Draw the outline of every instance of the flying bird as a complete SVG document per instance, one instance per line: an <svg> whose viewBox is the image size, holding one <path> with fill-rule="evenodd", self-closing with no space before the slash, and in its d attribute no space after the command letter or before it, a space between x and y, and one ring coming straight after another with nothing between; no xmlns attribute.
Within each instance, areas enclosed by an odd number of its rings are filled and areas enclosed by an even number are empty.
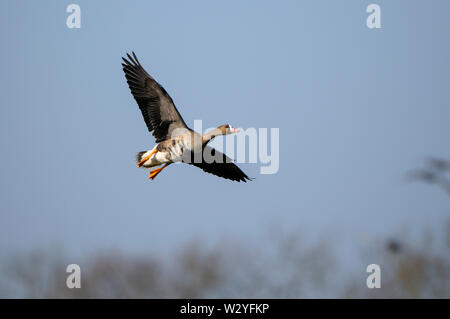
<svg viewBox="0 0 450 319"><path fill-rule="evenodd" d="M122 65L129 88L141 111L148 130L152 133L156 140L156 145L153 149L137 153L136 162L138 167L147 168L160 167L150 171L149 179L153 180L163 169L175 162L181 162L193 165L200 168L204 171L226 179L245 182L250 179L239 167L235 165L229 157L206 145L215 137L239 132L239 130L228 124L222 125L208 133L204 134L197 133L188 127L175 106L173 101L164 88L148 74L141 65L133 51L132 56L122 57L123 61Z"/></svg>

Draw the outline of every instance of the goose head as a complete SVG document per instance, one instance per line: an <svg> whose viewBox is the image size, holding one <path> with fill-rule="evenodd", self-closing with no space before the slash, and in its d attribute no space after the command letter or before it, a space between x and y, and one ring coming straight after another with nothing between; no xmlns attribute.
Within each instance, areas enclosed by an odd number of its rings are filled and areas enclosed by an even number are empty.
<svg viewBox="0 0 450 319"><path fill-rule="evenodd" d="M222 134L220 135L226 135L236 133L240 132L238 131L240 130L233 127L229 124L225 124L217 128L221 131Z"/></svg>

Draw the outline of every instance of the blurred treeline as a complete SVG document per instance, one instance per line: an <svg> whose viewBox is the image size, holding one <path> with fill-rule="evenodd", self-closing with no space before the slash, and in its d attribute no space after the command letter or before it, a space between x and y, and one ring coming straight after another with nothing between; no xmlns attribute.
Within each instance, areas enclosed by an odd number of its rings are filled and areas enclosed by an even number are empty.
<svg viewBox="0 0 450 319"><path fill-rule="evenodd" d="M354 262L342 262L342 257L330 239L307 244L296 234L272 236L270 245L260 250L232 241L213 247L206 247L194 241L167 257L147 255L130 255L112 251L87 256L78 263L81 267L81 289L67 289L66 284L66 266L74 261L57 249L49 249L11 257L1 264L0 281L0 297L51 298L309 298L313 297L338 298L450 298L450 219L442 228L442 232L427 233L424 229L422 240L410 240L403 234L368 243L366 251L361 251ZM413 179L436 183L447 191L445 179L450 167L449 162L432 160L427 168L410 172ZM381 267L381 289L369 289L366 285L366 265L377 262ZM350 263L355 267L344 267Z"/></svg>
<svg viewBox="0 0 450 319"><path fill-rule="evenodd" d="M313 245L302 245L295 235L282 238L275 245L273 254L230 245L206 249L194 241L169 257L131 256L115 252L97 254L84 258L80 263L82 288L69 290L66 286L66 266L74 260L67 258L57 249L43 250L12 258L3 264L0 291L0 297L51 298L307 298L315 297L334 298L450 298L450 222L440 241L433 236L426 236L420 245L410 245L408 241L392 239L381 241L362 253L360 261L350 270L345 270L336 257L331 244L323 241ZM381 267L381 289L367 289L365 267L371 263L378 263Z"/></svg>

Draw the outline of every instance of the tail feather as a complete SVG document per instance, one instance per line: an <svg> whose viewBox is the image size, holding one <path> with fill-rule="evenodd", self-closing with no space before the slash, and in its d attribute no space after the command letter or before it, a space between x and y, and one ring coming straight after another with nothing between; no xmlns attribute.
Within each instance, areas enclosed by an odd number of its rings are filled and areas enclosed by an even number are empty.
<svg viewBox="0 0 450 319"><path fill-rule="evenodd" d="M148 152L146 151L140 151L142 152L138 152L136 155L136 164L137 164L141 161L144 154Z"/></svg>

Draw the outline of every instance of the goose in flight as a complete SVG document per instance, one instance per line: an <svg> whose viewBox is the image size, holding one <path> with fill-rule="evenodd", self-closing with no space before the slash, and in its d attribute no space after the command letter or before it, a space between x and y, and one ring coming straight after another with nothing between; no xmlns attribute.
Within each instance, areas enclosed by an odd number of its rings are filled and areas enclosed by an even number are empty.
<svg viewBox="0 0 450 319"><path fill-rule="evenodd" d="M137 167L149 168L164 165L150 171L149 178L153 180L161 171L172 163L182 162L196 166L208 173L224 178L239 182L245 182L250 179L240 168L235 165L228 156L206 145L215 137L239 132L229 124L224 124L205 134L198 133L188 128L169 95L161 85L146 72L132 51L132 56L127 54L128 59L123 57L122 67L131 92L141 111L148 129L156 139L156 146L151 150L139 152L136 157Z"/></svg>

